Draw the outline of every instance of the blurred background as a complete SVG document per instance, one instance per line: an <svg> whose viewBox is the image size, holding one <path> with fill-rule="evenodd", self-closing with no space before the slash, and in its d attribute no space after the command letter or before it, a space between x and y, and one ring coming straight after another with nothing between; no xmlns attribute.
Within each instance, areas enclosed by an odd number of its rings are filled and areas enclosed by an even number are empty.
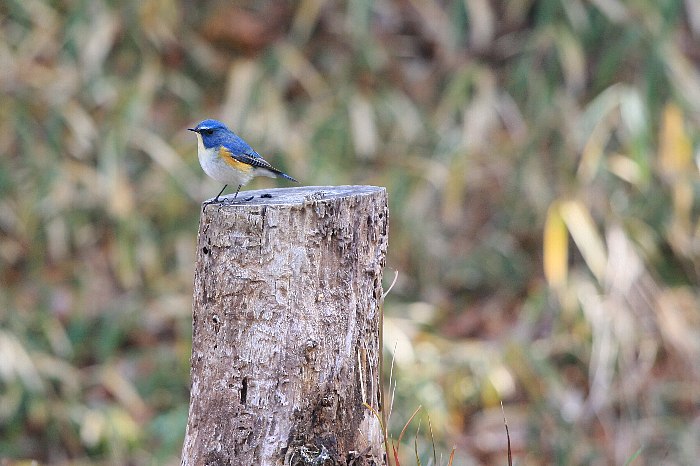
<svg viewBox="0 0 700 466"><path fill-rule="evenodd" d="M385 302L385 353L391 414L389 429L394 439L420 405L399 449L402 464L445 464L455 446L455 464L507 464L505 413L516 464L697 464L700 453L700 180L698 175L700 102L700 0L354 0L348 1L4 0L0 12L0 458L63 464L178 464L187 417L194 250L201 202L222 187L204 176L197 162L195 137L185 129L210 116L225 121L276 166L308 185L371 184L388 188L391 218L385 289L399 275ZM260 179L248 188L285 187L284 181Z"/></svg>

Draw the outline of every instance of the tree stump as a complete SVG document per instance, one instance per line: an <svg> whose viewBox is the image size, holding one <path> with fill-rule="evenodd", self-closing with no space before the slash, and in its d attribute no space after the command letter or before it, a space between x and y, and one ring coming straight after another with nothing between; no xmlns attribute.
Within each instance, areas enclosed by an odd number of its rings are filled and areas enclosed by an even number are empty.
<svg viewBox="0 0 700 466"><path fill-rule="evenodd" d="M182 456L182 465L386 465L382 429L376 414L362 404L367 403L381 414L383 400L380 386L382 273L387 246L388 211L386 189L369 186L345 186L337 187L307 187L240 192L239 197L255 196L251 201L205 207L200 218L194 287L190 409Z"/></svg>

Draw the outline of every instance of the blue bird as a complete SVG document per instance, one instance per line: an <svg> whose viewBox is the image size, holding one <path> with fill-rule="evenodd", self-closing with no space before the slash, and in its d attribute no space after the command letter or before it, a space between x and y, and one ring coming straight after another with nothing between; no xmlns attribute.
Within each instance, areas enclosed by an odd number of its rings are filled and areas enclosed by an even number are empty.
<svg viewBox="0 0 700 466"><path fill-rule="evenodd" d="M250 145L219 121L208 119L201 122L194 128L187 129L196 133L198 142L198 157L201 167L208 176L225 185L211 203L219 203L219 197L229 184L238 184L233 200L237 197L241 187L257 176L265 176L273 178L280 176L295 182L299 181L275 168L258 154Z"/></svg>

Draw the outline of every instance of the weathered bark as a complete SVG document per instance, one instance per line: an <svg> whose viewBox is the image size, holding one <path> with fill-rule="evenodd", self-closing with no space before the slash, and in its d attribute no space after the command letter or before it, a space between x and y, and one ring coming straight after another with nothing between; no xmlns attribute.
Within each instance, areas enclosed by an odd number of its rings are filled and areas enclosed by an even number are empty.
<svg viewBox="0 0 700 466"><path fill-rule="evenodd" d="M240 197L256 196L251 201L230 205L208 205L201 214L194 286L193 337L190 410L182 457L182 465L386 465L382 433L379 421L363 402L382 412L380 381L381 279L387 245L388 208L385 189L367 186L337 187L313 187L241 192ZM262 193L271 193L273 198L260 198Z"/></svg>

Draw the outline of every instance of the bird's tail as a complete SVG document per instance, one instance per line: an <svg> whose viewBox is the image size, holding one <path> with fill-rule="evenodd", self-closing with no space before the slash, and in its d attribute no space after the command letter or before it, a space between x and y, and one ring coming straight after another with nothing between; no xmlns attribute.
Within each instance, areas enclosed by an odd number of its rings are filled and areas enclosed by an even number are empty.
<svg viewBox="0 0 700 466"><path fill-rule="evenodd" d="M278 175L284 178L294 182L299 183L299 181L292 177L282 172L279 172Z"/></svg>

